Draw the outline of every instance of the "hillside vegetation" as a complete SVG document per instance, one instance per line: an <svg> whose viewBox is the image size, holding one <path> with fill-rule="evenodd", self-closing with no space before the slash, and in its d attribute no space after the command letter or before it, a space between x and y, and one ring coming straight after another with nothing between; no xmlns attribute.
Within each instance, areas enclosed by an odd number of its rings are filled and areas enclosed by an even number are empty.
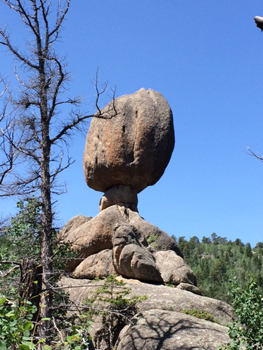
<svg viewBox="0 0 263 350"><path fill-rule="evenodd" d="M234 278L238 284L242 289L251 277L256 278L260 293L263 294L263 272L262 268L263 260L263 243L259 241L253 249L249 243L245 244L238 238L233 242L224 237L217 236L216 233L212 233L211 237L203 237L201 242L198 237L194 236L187 241L184 236L177 238L173 237L177 243L181 250L187 263L192 269L197 277L198 285L204 295L230 302L230 296L228 295L229 287L229 281Z"/></svg>

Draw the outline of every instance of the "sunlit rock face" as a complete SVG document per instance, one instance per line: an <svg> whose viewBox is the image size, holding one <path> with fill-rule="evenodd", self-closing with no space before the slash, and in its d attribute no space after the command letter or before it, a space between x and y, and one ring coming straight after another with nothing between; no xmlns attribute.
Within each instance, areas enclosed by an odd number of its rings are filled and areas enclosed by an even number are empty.
<svg viewBox="0 0 263 350"><path fill-rule="evenodd" d="M166 99L159 93L152 90L141 89L133 94L121 96L110 103L101 111L103 118L93 118L86 140L84 155L84 168L85 178L88 186L95 190L105 192L114 186L128 186L138 193L150 185L154 185L162 176L169 162L175 143L172 112ZM115 199L113 204L117 204Z"/></svg>

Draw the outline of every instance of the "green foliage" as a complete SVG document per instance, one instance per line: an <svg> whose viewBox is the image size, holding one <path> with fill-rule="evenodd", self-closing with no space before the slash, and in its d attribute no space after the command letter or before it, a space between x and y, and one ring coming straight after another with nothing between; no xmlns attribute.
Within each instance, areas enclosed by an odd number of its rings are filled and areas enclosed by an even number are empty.
<svg viewBox="0 0 263 350"><path fill-rule="evenodd" d="M92 320L98 315L103 318L102 319L103 328L100 333L100 339L94 339L94 342L99 344L102 338L112 349L117 339L116 336L119 332L130 320L137 312L137 304L146 299L146 296L130 296L130 288L127 287L123 281L117 281L116 276L112 275L105 278L97 290L92 292L93 296L91 298L87 299L85 303L89 310L88 314Z"/></svg>
<svg viewBox="0 0 263 350"><path fill-rule="evenodd" d="M243 289L241 288L236 281L232 282L230 288L230 293L233 300L232 304L234 308L237 318L233 323L228 324L231 341L229 344L221 349L238 350L243 348L249 350L258 350L263 348L263 296L259 293L256 281L252 277Z"/></svg>
<svg viewBox="0 0 263 350"><path fill-rule="evenodd" d="M244 287L249 278L247 271L257 280L259 291L263 294L263 245L260 241L253 250L249 244L244 245L240 239L237 239L233 242L229 241L224 237L217 236L215 232L209 237L203 237L201 241L195 236L191 238L187 241L183 236L178 238L178 245L181 250L188 265L191 267L197 278L198 286L204 295L229 302L232 301L228 293L229 287L229 279L236 277L237 281L241 287Z"/></svg>
<svg viewBox="0 0 263 350"><path fill-rule="evenodd" d="M16 260L22 257L30 257L35 259L39 259L40 253L40 245L41 223L41 204L38 198L32 197L22 201L17 202L18 213L11 219L10 227L7 227L5 238L8 243L8 249L5 250L5 258L9 260Z"/></svg>
<svg viewBox="0 0 263 350"><path fill-rule="evenodd" d="M57 331L57 335L52 342L52 346L48 345L45 345L41 348L44 350L52 350L56 349L63 350L84 350L89 348L89 344L90 338L89 333L90 325L93 323L89 321L89 318L85 312L79 316L75 314L68 318L69 319L65 318L62 330L59 329L53 318L53 323Z"/></svg>
<svg viewBox="0 0 263 350"><path fill-rule="evenodd" d="M16 302L12 302L8 300L4 295L0 295L0 350L17 349L26 350L35 349L35 346L32 340L31 334L34 329L34 324L32 320L33 315L36 311L36 307L32 305L29 301Z"/></svg>
<svg viewBox="0 0 263 350"><path fill-rule="evenodd" d="M142 301L147 298L144 296L130 296L130 288L126 287L125 282L116 280L116 275L110 275L103 280L103 284L95 291L93 293L94 297L86 300L86 305L93 305L92 313L98 313L94 310L99 310L99 314L103 310L107 315L111 311L119 312L123 317L132 316L135 312L137 307L137 303ZM100 308L103 307L103 309Z"/></svg>
<svg viewBox="0 0 263 350"><path fill-rule="evenodd" d="M189 310L182 310L181 313L187 314L198 318L206 320L212 322L219 323L219 321L212 315L203 310L196 309L193 309Z"/></svg>
<svg viewBox="0 0 263 350"><path fill-rule="evenodd" d="M12 262L20 263L25 257L30 260L33 260L40 264L41 260L41 236L42 232L41 217L41 203L38 198L32 197L17 203L18 213L12 218L9 226L5 228L5 233L0 238L0 270L5 277L5 279L0 279L0 288L9 296L17 293L17 289L19 277L19 271L13 271L11 275L8 271L15 268ZM52 261L54 273L51 277L54 283L58 279L67 259L70 259L77 254L70 249L70 243L61 243L57 241L57 231L53 230L52 245L53 252ZM1 261L10 261L10 264L1 264Z"/></svg>
<svg viewBox="0 0 263 350"><path fill-rule="evenodd" d="M0 274L2 275L0 281L0 289L3 295L0 313L0 350L9 349L22 349L24 350L35 349L35 344L40 340L37 334L39 322L44 320L38 320L39 304L39 295L42 293L41 288L41 281L25 278L33 271L31 266L41 266L40 262L41 260L40 254L41 246L40 240L42 232L41 219L41 204L37 198L34 197L17 203L18 211L16 216L11 219L10 226L5 228L4 233L0 238ZM67 313L69 309L68 295L56 288L53 297L53 306L52 319L48 320L54 325L48 341L52 341L52 348L59 349L76 350L87 349L89 340L88 330L90 325L88 316L84 313L80 316L75 315L69 316ZM54 229L53 236L53 257L52 261L55 273L49 278L54 287L61 274L65 261L75 255L70 249L69 244L59 244L56 237L57 233ZM30 300L20 301L19 295L24 294L23 291L32 291L25 296ZM25 257L34 264L24 265ZM42 348L50 349L45 345L46 339L42 339ZM48 293L52 293L51 289ZM31 275L35 278L34 274Z"/></svg>
<svg viewBox="0 0 263 350"><path fill-rule="evenodd" d="M158 237L158 235L156 234L152 234L148 237L147 242L149 244L150 246L150 244L155 242Z"/></svg>
<svg viewBox="0 0 263 350"><path fill-rule="evenodd" d="M37 322L34 321L34 315L37 309L31 302L25 300L23 301L10 301L4 296L0 294L0 350L18 349L19 350L31 350L36 349L38 344L45 343L45 339L36 340L35 335L37 327ZM55 331L52 337L52 347L48 345L43 345L42 349L49 350L53 349L76 350L83 350L88 348L90 338L89 335L89 328L91 323L88 314L84 313L79 316L74 314L70 317L65 316L62 322L60 322L60 329L53 316L52 321ZM47 320L51 322L51 318ZM44 320L43 318L40 322Z"/></svg>

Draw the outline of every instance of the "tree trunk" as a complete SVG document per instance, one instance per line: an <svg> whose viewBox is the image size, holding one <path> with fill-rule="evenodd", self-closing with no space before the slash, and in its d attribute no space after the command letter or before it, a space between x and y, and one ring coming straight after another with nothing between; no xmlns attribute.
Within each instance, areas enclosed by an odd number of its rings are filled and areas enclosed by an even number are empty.
<svg viewBox="0 0 263 350"><path fill-rule="evenodd" d="M41 186L42 208L42 233L41 252L42 276L42 283L41 306L41 318L50 318L51 316L52 297L51 288L51 280L53 276L52 257L52 206L51 202L50 179L50 150L49 139L48 126L46 125L44 129L43 136L43 142L44 146L42 151L41 174ZM46 320L41 323L41 335L44 339L49 335L49 326L50 322Z"/></svg>

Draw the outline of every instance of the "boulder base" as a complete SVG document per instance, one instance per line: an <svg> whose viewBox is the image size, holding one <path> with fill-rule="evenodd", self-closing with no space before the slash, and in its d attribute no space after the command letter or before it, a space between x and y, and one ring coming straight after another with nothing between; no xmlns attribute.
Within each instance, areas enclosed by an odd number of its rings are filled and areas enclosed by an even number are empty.
<svg viewBox="0 0 263 350"><path fill-rule="evenodd" d="M126 319L126 326L118 327L114 324L114 330L117 333L110 333L111 338L116 340L113 347L118 350L130 350L157 349L164 350L179 349L190 350L194 349L201 350L217 350L218 346L222 346L230 341L228 334L228 328L224 326L229 322L233 321L234 314L231 306L224 302L210 298L201 296L182 289L159 285L154 285L133 280L120 279L125 282L124 288L129 288L130 292L127 296L127 298L135 296L145 296L145 299L137 304L138 312L133 318ZM61 286L66 288L69 293L70 298L75 304L80 305L89 298L94 298L94 294L103 285L103 281L81 280L73 279L64 277L60 282ZM112 348L104 341L112 330L103 323L103 317L96 317L90 328L90 334L96 349L109 350ZM194 309L198 310L202 313L208 313L217 322L213 322L191 316L185 313ZM104 314L106 309L101 309Z"/></svg>

